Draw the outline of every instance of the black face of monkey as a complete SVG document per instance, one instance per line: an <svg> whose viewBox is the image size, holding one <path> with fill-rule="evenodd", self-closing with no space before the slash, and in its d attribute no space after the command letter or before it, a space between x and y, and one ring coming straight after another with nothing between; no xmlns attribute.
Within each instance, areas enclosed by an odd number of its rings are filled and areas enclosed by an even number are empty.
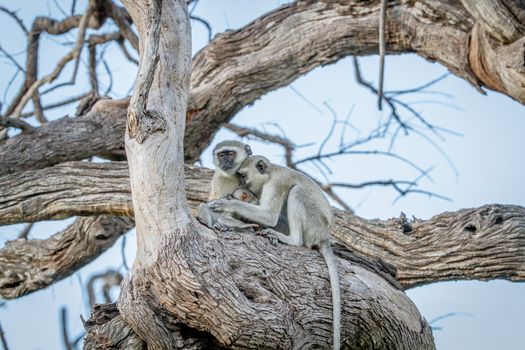
<svg viewBox="0 0 525 350"><path fill-rule="evenodd" d="M219 164L220 168L224 171L226 171L230 170L234 168L236 164L235 160L236 160L237 153L235 151L231 150L221 150L217 155L218 161L219 159Z"/></svg>

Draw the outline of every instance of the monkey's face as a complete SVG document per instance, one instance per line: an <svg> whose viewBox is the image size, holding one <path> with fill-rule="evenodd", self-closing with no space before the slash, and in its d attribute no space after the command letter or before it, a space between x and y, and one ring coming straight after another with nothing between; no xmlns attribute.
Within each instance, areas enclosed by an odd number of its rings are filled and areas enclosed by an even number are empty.
<svg viewBox="0 0 525 350"><path fill-rule="evenodd" d="M214 159L214 163L216 168L228 176L234 175L236 171L244 159L245 160L251 154L251 150L249 146L237 141L224 141L218 144L215 148L213 152Z"/></svg>
<svg viewBox="0 0 525 350"><path fill-rule="evenodd" d="M234 173L240 162L237 158L240 158L237 151L233 149L222 149L215 152L214 158L214 162L216 166L221 170L226 173Z"/></svg>
<svg viewBox="0 0 525 350"><path fill-rule="evenodd" d="M239 179L239 185L248 189L252 192L257 196L259 196L265 183L269 180L270 176L269 172L270 168L270 164L266 158L259 156L255 156L246 159L241 165L237 171L237 175Z"/></svg>
<svg viewBox="0 0 525 350"><path fill-rule="evenodd" d="M234 198L239 200L245 202L253 204L258 204L258 200L256 196L250 191L245 188L237 188L232 195Z"/></svg>

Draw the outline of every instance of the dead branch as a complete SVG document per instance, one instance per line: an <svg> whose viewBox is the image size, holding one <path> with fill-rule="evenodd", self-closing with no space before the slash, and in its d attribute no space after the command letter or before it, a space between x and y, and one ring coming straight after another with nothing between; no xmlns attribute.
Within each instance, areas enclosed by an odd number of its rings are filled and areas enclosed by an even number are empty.
<svg viewBox="0 0 525 350"><path fill-rule="evenodd" d="M117 239L131 229L134 224L132 219L103 215L78 219L64 230L55 234L46 240L34 240L18 239L7 242L5 246L0 249L0 262L2 266L0 273L0 296L5 299L12 299L46 287L60 280L69 276L92 261L114 244Z"/></svg>
<svg viewBox="0 0 525 350"><path fill-rule="evenodd" d="M9 350L6 337L0 322L0 340L4 350Z"/></svg>
<svg viewBox="0 0 525 350"><path fill-rule="evenodd" d="M20 129L25 132L32 132L36 129L33 126L23 120L9 117L5 117L0 115L0 126L5 128L12 127Z"/></svg>
<svg viewBox="0 0 525 350"><path fill-rule="evenodd" d="M18 16L15 11L12 11L3 6L0 6L0 11L1 11L9 15L18 25L27 36L29 33L23 22Z"/></svg>
<svg viewBox="0 0 525 350"><path fill-rule="evenodd" d="M21 114L23 109L28 101L35 92L37 92L38 88L47 83L53 82L58 77L65 66L68 62L74 59L77 60L75 66L72 78L70 84L74 83L76 76L78 65L78 60L82 49L84 45L84 38L85 34L93 8L92 8L91 1L86 10L79 23L77 38L74 48L59 60L53 71L49 74L33 82L22 97L18 103L13 109L11 116L19 117Z"/></svg>
<svg viewBox="0 0 525 350"><path fill-rule="evenodd" d="M500 278L516 281L525 281L525 242L522 233L525 228L525 207L501 205L489 205L483 207L442 214L428 220L409 220L405 218L385 220L365 220L342 210L335 210L335 224L331 234L349 248L367 257L378 257L397 267L398 279L404 288L441 281L463 279L477 279L484 280ZM38 215L37 209L15 193L23 193L24 184L38 183L41 189L40 194L30 200L61 203L60 191L56 193L56 184L47 185L52 180L69 184L66 190L74 193L82 211L95 212L86 205L95 207L104 212L133 212L126 167L115 163L93 164L82 162L59 165L53 173L47 169L26 172L27 177L19 179L7 186L6 177L0 178L0 198L8 198L27 210L27 215ZM20 263L28 253L43 257L52 255L50 250L36 253L30 248L36 241L15 240L0 252L0 263L13 262L8 265L22 269L15 275L25 279L18 282L0 279L0 295L11 298L48 285L54 281L41 282L41 269L47 268L56 272L57 266L50 267L37 261ZM209 169L185 167L186 191L190 205L194 209L201 203L207 200L212 173ZM76 259L76 249L83 249L86 239L80 238L87 233L70 232L74 242L59 236L48 243L42 242L42 246L62 243L68 247L63 254L69 254ZM88 237L114 237L113 242L123 233L93 232ZM99 203L93 203L93 191L94 187L107 194L99 197ZM126 199L115 207L114 194L124 192ZM6 287L10 285L9 281L17 285L18 294ZM11 214L1 213L0 218L9 218ZM62 192L65 198L72 196L66 192ZM16 252L16 258L11 256L9 252ZM73 227L85 227L79 223ZM77 243L79 248L69 247ZM69 265L62 270L70 271ZM479 266L474 271L470 266ZM53 201L49 200L49 195L53 196ZM41 205L38 210L46 210ZM125 228L130 229L133 224Z"/></svg>
<svg viewBox="0 0 525 350"><path fill-rule="evenodd" d="M387 0L381 0L380 4L379 25L379 70L378 93L378 108L381 112L382 108L383 91L384 83L384 70L386 47L386 22L387 4Z"/></svg>
<svg viewBox="0 0 525 350"><path fill-rule="evenodd" d="M123 279L122 273L111 269L102 273L92 275L89 279L86 285L86 289L88 294L90 308L93 308L96 302L96 298L94 284L100 280L102 281L102 293L104 297L104 303L111 303L115 301L111 297L109 293L111 288L115 287L119 287Z"/></svg>
<svg viewBox="0 0 525 350"><path fill-rule="evenodd" d="M65 307L61 307L60 310L60 315L61 315L60 319L61 325L62 341L63 345L66 350L73 350L73 348L71 342L69 338L68 329L68 325L67 308Z"/></svg>

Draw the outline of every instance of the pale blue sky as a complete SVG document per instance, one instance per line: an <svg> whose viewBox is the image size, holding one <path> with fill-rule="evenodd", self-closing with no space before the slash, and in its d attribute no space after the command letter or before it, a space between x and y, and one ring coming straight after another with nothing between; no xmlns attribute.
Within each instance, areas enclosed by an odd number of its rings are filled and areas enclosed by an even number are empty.
<svg viewBox="0 0 525 350"><path fill-rule="evenodd" d="M395 151L425 168L434 167L431 174L434 182L421 181L423 188L451 198L450 202L418 195L403 198L391 205L396 196L392 190L377 188L360 191L341 191L341 195L363 217L384 219L404 213L422 218L428 218L441 212L493 203L525 205L525 165L523 161L525 120L524 107L502 95L490 92L484 97L462 80L450 76L432 89L450 94L453 98L420 95L407 98L430 121L459 133L464 136L447 136L445 141L434 139L453 164L453 168L442 155L422 139L415 136L399 139ZM525 342L525 284L502 281L440 283L407 291L428 321L451 312L462 313L433 324L442 328L434 333L438 350L463 350L522 349ZM347 58L333 65L317 69L293 83L293 88L308 98L315 107L305 102L289 86L270 93L239 113L233 121L245 126L266 127L269 131L278 132L266 123L277 122L297 144L316 142L314 146L298 150L297 157L314 153L330 126L331 115L322 102L328 101L340 117L344 118L353 106L350 121L364 133L385 116L376 110L376 99L365 89L355 84L351 58ZM79 273L47 289L8 303L0 312L0 319L12 349L61 349L58 308L64 304L69 307L71 335L75 336L83 329L78 314L87 315L78 280L85 282L90 274L108 267L120 268L120 242ZM228 28L236 29L284 1L223 1L201 0L195 13L210 21L215 34ZM360 156L336 159L329 163L333 170L332 181L356 182L383 178L416 177L414 170L387 159ZM446 71L443 67L412 55L386 57L386 89L410 88L436 78ZM114 74L115 97L126 96L134 76L135 67L125 62L116 46L109 46L106 56ZM49 8L54 17L61 16L51 1L0 1L1 5L20 10L19 14L28 26L34 14L47 15ZM7 16L0 14L1 37L0 45L10 53L23 50L23 37ZM54 37L43 37L41 74L46 74L62 52ZM38 223L32 233L33 237L43 238L63 227L67 222ZM376 81L378 60L375 56L361 59L363 73L368 80ZM264 154L276 161L281 161L281 148L251 142L254 152ZM5 57L0 59L0 100L12 70ZM200 24L194 23L194 52L207 43L207 33ZM75 93L67 89L57 90L51 98L60 99L88 89L88 80L82 75L79 88ZM15 238L20 226L0 227L0 240ZM133 260L135 236L127 234L127 261ZM48 113L52 118L61 117L73 110L65 108ZM226 131L220 131L214 142L234 136ZM423 100L437 100L455 107L419 102ZM211 166L209 149L202 157L204 165ZM10 91L12 95L19 86L19 80ZM24 63L23 55L18 55L19 62ZM70 1L61 1L68 9ZM64 72L65 80L69 79L70 73ZM348 138L357 136L349 131ZM79 2L79 12L85 2ZM28 338L28 329L33 335Z"/></svg>

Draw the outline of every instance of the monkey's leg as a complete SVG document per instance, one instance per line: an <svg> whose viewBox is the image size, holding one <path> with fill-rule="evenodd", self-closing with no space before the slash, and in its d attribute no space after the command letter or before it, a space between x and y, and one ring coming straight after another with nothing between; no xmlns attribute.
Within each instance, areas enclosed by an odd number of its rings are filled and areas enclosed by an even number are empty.
<svg viewBox="0 0 525 350"><path fill-rule="evenodd" d="M253 228L258 226L257 224L247 223L241 221L236 219L225 213L222 214L224 215L220 215L217 219L217 223L212 226L216 229L223 231L227 231L232 229L249 230L253 232Z"/></svg>
<svg viewBox="0 0 525 350"><path fill-rule="evenodd" d="M213 218L213 214L211 210L207 204L203 203L199 205L198 211L196 217L201 223L211 228L213 227L214 222Z"/></svg>
<svg viewBox="0 0 525 350"><path fill-rule="evenodd" d="M276 245L276 240L277 240L285 244L298 246L302 245L302 240L301 235L294 235L292 230L290 235L286 235L271 228L268 228L261 230L259 234L268 238L273 245Z"/></svg>

